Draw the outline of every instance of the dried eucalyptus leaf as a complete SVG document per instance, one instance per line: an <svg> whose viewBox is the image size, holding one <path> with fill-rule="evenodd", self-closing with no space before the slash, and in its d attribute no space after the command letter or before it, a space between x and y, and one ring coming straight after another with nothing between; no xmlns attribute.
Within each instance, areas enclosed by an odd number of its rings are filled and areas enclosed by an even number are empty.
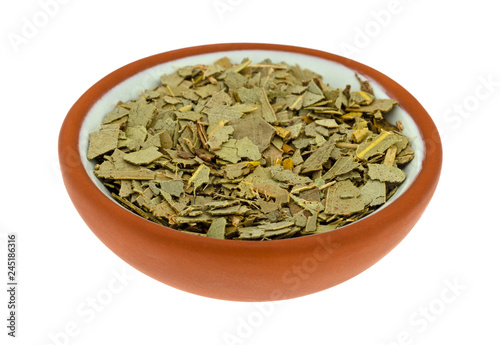
<svg viewBox="0 0 500 345"><path fill-rule="evenodd" d="M248 240L255 239L259 239L263 238L265 231L265 230L257 228L257 227L246 227L241 228L238 228L238 230L239 238Z"/></svg>
<svg viewBox="0 0 500 345"><path fill-rule="evenodd" d="M102 123L107 124L122 118L130 114L130 110L120 106L116 106L114 110L111 112L107 114Z"/></svg>
<svg viewBox="0 0 500 345"><path fill-rule="evenodd" d="M128 162L135 165L147 165L162 157L162 153L158 151L158 147L150 147L136 152L128 153L123 156L123 159Z"/></svg>
<svg viewBox="0 0 500 345"><path fill-rule="evenodd" d="M184 191L184 182L179 180L173 180L171 181L164 181L160 182L161 189L166 192L176 197L180 197L181 195Z"/></svg>
<svg viewBox="0 0 500 345"><path fill-rule="evenodd" d="M210 170L210 168L203 164L201 164L197 169L189 180L188 186L189 185L193 184L194 186L194 190L198 189L200 186L204 184L209 182Z"/></svg>
<svg viewBox="0 0 500 345"><path fill-rule="evenodd" d="M180 74L176 71L168 75L166 75L166 74L161 77L160 80L163 85L174 86L178 86L184 79L184 77L180 75L178 75Z"/></svg>
<svg viewBox="0 0 500 345"><path fill-rule="evenodd" d="M238 154L238 150L236 146L237 140L233 139L229 139L226 143L222 144L220 149L215 151L214 152L215 155L219 157L219 158L232 163L236 163L240 161L242 159L241 158Z"/></svg>
<svg viewBox="0 0 500 345"><path fill-rule="evenodd" d="M336 195L341 198L343 199L350 198L354 198L360 195L360 190L349 180L344 180L346 181L341 181L337 183L336 188Z"/></svg>
<svg viewBox="0 0 500 345"><path fill-rule="evenodd" d="M316 120L315 123L321 126L323 126L327 128L335 128L339 126L335 120L333 119L325 119L321 120Z"/></svg>
<svg viewBox="0 0 500 345"><path fill-rule="evenodd" d="M118 144L118 139L120 131L119 129L101 129L101 130L90 133L89 138L89 146L87 154L87 159L90 160L94 159L113 150L117 148Z"/></svg>
<svg viewBox="0 0 500 345"><path fill-rule="evenodd" d="M364 201L366 206L377 206L386 203L386 184L383 182L375 180L368 180L365 185L360 188L361 193L361 197Z"/></svg>
<svg viewBox="0 0 500 345"><path fill-rule="evenodd" d="M132 108L130 110L129 118L128 122L128 126L147 126L150 124L153 117L156 111L156 107L153 103L149 103L144 99L140 99L132 104Z"/></svg>
<svg viewBox="0 0 500 345"><path fill-rule="evenodd" d="M207 236L213 238L224 239L225 237L225 230L227 222L225 218L215 218L212 222L207 232Z"/></svg>
<svg viewBox="0 0 500 345"><path fill-rule="evenodd" d="M156 174L152 171L148 169L142 168L144 169L132 170L125 170L121 169L119 170L116 169L112 170L103 170L105 171L97 170L94 171L97 177L105 179L124 180L151 180L155 178Z"/></svg>
<svg viewBox="0 0 500 345"><path fill-rule="evenodd" d="M235 139L242 139L246 137L251 141L258 147L260 152L262 152L269 147L270 144L273 137L276 133L276 131L270 124L259 117L248 117L237 121L233 121L229 124L234 128L233 137Z"/></svg>
<svg viewBox="0 0 500 345"><path fill-rule="evenodd" d="M340 194L342 190L342 186L339 182L328 189L327 197L326 200L325 213L331 215L342 215L347 216L364 210L365 206L364 200L360 197L342 198ZM340 186L340 193L339 192L339 184Z"/></svg>
<svg viewBox="0 0 500 345"><path fill-rule="evenodd" d="M371 179L378 180L384 182L400 183L404 181L406 176L403 170L399 169L399 168L387 165L377 164L368 164L368 175Z"/></svg>
<svg viewBox="0 0 500 345"><path fill-rule="evenodd" d="M356 156L360 159L367 159L371 157L376 154L382 153L395 143L400 140L397 135L386 131L382 131L382 133L375 137L372 141L363 143L359 145L356 151Z"/></svg>
<svg viewBox="0 0 500 345"><path fill-rule="evenodd" d="M208 144L212 150L219 149L220 149L221 145L229 140L230 135L234 132L234 128L230 126L221 126L217 128L213 131L213 132L209 134L208 140Z"/></svg>
<svg viewBox="0 0 500 345"><path fill-rule="evenodd" d="M262 87L260 88L256 88L257 97L261 105L262 109L262 116L264 120L270 123L275 123L277 119L274 111L269 102L265 89Z"/></svg>
<svg viewBox="0 0 500 345"><path fill-rule="evenodd" d="M237 150L237 155L242 158L247 158L253 161L257 161L261 158L261 154L259 150L259 147L252 142L248 137L244 137L243 139L239 139L235 144L235 146Z"/></svg>
<svg viewBox="0 0 500 345"><path fill-rule="evenodd" d="M206 98L213 95L215 92L219 90L219 88L217 85L209 84L204 86L203 86L194 91L196 92L196 94L200 96L202 98Z"/></svg>
<svg viewBox="0 0 500 345"><path fill-rule="evenodd" d="M354 111L372 114L378 111L380 111L384 113L390 111L393 107L393 106L398 104L398 102L394 100L390 99L375 99L369 105L357 107L358 108L347 108L348 111Z"/></svg>
<svg viewBox="0 0 500 345"><path fill-rule="evenodd" d="M329 180L337 176L345 174L351 171L356 168L361 164L355 161L353 156L341 156L335 163L325 174L323 177L325 180Z"/></svg>
<svg viewBox="0 0 500 345"><path fill-rule="evenodd" d="M330 157L331 151L335 148L336 139L332 137L324 144L318 149L314 151L304 163L301 172L305 173L313 171L321 170L323 165Z"/></svg>
<svg viewBox="0 0 500 345"><path fill-rule="evenodd" d="M239 111L233 110L230 106L226 105L217 105L211 108L206 108L203 112L208 115L208 122L211 124L216 124L222 121L228 121L240 119L243 115L243 113Z"/></svg>
<svg viewBox="0 0 500 345"><path fill-rule="evenodd" d="M290 170L285 170L281 165L271 167L271 174L272 178L278 181L287 183L293 185L303 185L308 184L313 182L309 177L296 174Z"/></svg>

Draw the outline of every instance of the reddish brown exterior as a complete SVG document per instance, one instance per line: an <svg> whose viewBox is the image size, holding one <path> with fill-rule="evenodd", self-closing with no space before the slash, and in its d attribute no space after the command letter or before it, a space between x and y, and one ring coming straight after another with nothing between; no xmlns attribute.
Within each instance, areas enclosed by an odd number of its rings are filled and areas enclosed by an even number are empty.
<svg viewBox="0 0 500 345"><path fill-rule="evenodd" d="M101 241L126 262L146 274L168 285L191 293L214 298L239 301L262 301L288 299L324 290L351 278L370 267L395 247L408 233L420 217L431 199L439 179L442 160L442 146L437 129L426 111L413 96L397 83L376 70L346 58L321 51L292 46L250 43L231 43L192 47L159 54L131 63L106 76L87 91L70 110L62 126L59 141L59 156L63 178L70 197L79 213L89 227ZM187 234L152 223L126 210L112 201L97 188L88 176L81 162L78 147L78 141L81 124L93 104L112 87L140 71L171 60L210 52L252 49L294 52L318 57L338 62L379 83L387 92L389 96L400 101L400 105L411 115L422 133L425 144L425 153L421 171L414 182L405 193L384 209L362 220L338 230L322 234L292 239L262 242L250 242L204 238Z"/></svg>

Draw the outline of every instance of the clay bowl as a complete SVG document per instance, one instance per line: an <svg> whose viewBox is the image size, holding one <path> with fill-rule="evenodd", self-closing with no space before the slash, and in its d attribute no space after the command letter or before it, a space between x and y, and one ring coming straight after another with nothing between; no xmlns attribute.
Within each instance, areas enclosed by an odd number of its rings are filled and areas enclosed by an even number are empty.
<svg viewBox="0 0 500 345"><path fill-rule="evenodd" d="M320 51L284 45L243 43L232 43L192 47L159 54L136 61L109 74L85 92L70 110L62 126L59 141L59 158L64 182L73 203L86 224L103 243L126 262L147 275L170 286L192 293L213 298L237 301L268 301L294 298L330 288L355 276L373 265L393 249L409 232L421 216L433 194L439 179L442 160L442 146L437 129L426 111L412 95L397 83L376 70L352 60ZM141 90L154 87L163 73L171 73L175 68L198 63L210 63L223 56L229 56L234 63L247 56L256 62L268 57L277 62L296 63L321 74L326 82L335 87L343 87L350 83L355 89L359 85L354 76L355 72L370 81L377 98L390 97L400 101L400 107L391 114L390 122L401 119L405 127L405 134L411 138L416 157L405 169L407 179L390 202L382 208L361 220L333 231L299 238L258 242L212 239L183 233L146 220L130 212L115 202L103 186L92 174L93 164L87 161L88 133L97 129L105 114L120 100L124 101L139 96Z"/></svg>

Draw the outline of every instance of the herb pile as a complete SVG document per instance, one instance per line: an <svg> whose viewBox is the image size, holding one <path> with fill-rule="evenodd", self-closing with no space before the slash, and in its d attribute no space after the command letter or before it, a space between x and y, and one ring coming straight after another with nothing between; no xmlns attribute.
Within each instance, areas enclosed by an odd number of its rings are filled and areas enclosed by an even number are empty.
<svg viewBox="0 0 500 345"><path fill-rule="evenodd" d="M384 117L398 102L390 99L375 99L369 83L358 78L360 91L352 91L349 85L342 89L325 85L319 75L307 69L266 60L254 65L248 58L235 65L225 56L211 65L187 66L161 78L161 86L143 92L139 98L117 104L113 111L106 115L99 130L91 133L87 158L96 162L94 173L124 207L151 221L188 233L222 239L257 240L283 239L329 231L364 217L386 202L405 178L405 172L399 168L413 159L414 153L407 137L402 135L402 123L390 124Z"/></svg>

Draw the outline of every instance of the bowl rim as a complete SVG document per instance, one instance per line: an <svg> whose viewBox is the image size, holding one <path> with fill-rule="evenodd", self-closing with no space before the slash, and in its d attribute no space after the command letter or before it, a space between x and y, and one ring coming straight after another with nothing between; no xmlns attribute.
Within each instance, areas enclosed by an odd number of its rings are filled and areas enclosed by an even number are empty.
<svg viewBox="0 0 500 345"><path fill-rule="evenodd" d="M242 43L222 43L187 47L153 55L130 63L108 74L88 89L75 103L69 111L62 125L59 137L59 156L61 171L66 188L72 185L78 185L84 197L102 206L104 211L110 214L115 214L131 222L141 221L141 232L146 230L162 237L170 237L179 240L186 238L200 244L213 244L217 246L238 246L249 249L264 246L268 248L285 248L293 243L316 242L318 237L333 233L358 232L369 224L380 224L397 219L398 215L409 209L421 198L421 194L427 192L433 193L439 179L442 162L442 146L438 131L430 116L420 103L403 87L379 71L351 59L316 49L287 45L263 43ZM300 237L269 241L250 241L222 240L189 234L147 220L114 202L100 190L90 178L82 162L79 149L80 129L89 111L100 98L115 86L136 74L160 64L183 58L203 54L236 50L262 50L291 52L320 58L338 63L378 83L389 97L396 99L400 102L400 106L412 118L421 134L424 147L421 168L414 180L398 198L383 208L355 222L331 231Z"/></svg>

